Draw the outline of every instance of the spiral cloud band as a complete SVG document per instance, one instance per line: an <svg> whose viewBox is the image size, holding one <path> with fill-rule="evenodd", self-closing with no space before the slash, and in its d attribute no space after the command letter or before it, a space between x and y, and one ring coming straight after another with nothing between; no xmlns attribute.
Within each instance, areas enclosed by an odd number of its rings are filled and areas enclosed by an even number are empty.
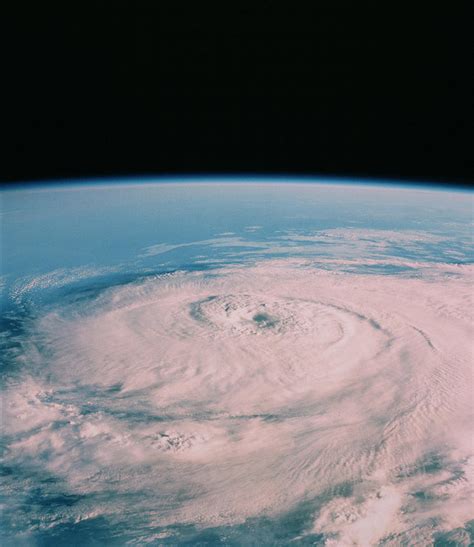
<svg viewBox="0 0 474 547"><path fill-rule="evenodd" d="M175 538L177 524L196 525L203 529L235 526L259 517L282 518L300 507L306 521L300 539L324 538L326 543L370 545L385 538L385 544L397 545L409 536L427 542L435 522L462 535L472 509L472 446L467 442L472 415L470 342L472 334L471 269L459 267L455 276L442 271L431 277L367 276L311 268L302 261L276 260L206 272L175 272L109 288L86 298L77 295L59 309L53 308L29 324L28 372L16 379L6 391L10 445L8 459L28 469L40 466L44 492L53 500L58 481L66 486L72 501L58 517L65 522L104 517L119 525L124 506L140 528L154 529L157 542ZM45 527L52 514L41 515ZM29 490L26 478L20 489Z"/></svg>

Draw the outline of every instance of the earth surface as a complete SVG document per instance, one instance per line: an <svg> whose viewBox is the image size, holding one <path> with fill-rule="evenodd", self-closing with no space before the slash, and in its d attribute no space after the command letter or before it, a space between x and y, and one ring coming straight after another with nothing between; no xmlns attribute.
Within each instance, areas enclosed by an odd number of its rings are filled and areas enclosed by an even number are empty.
<svg viewBox="0 0 474 547"><path fill-rule="evenodd" d="M474 540L472 415L473 365L473 194L469 192L379 185L195 179L165 183L71 184L2 190L2 383L3 473L1 527L4 545L87 545L91 544L214 545L468 545Z"/></svg>

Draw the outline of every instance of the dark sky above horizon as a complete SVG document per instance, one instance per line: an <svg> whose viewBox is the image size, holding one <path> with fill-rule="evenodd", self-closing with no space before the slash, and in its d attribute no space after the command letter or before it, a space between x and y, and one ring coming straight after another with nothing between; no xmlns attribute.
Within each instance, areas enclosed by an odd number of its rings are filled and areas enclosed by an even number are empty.
<svg viewBox="0 0 474 547"><path fill-rule="evenodd" d="M0 179L7 182L95 176L188 173L267 173L316 174L450 182L467 185L474 180L474 169L471 151L473 115L468 19L461 3L454 7L404 8L372 3L361 7L349 2L317 2L311 7L288 4L283 8L270 1L209 7L159 2L96 2L93 6L64 4L60 6L15 4L15 12L7 15L10 36L6 64L8 98L2 123L4 139Z"/></svg>

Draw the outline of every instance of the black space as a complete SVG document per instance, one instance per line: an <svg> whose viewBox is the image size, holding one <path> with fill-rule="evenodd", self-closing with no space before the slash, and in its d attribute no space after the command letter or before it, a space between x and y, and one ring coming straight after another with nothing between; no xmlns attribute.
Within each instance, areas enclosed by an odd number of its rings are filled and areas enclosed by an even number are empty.
<svg viewBox="0 0 474 547"><path fill-rule="evenodd" d="M102 2L16 3L4 19L9 35L4 51L3 80L7 93L2 124L3 138L0 180L15 181L136 174L205 173L326 174L468 184L474 180L474 167L471 153L473 118L471 23L465 3L411 3L402 8L400 3L323 1L278 3L266 0L250 2L190 3L160 1Z"/></svg>

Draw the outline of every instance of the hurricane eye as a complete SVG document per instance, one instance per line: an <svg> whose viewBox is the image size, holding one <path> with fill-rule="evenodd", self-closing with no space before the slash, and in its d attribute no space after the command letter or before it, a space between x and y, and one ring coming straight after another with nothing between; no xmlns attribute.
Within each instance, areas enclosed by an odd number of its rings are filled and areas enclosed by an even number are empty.
<svg viewBox="0 0 474 547"><path fill-rule="evenodd" d="M263 313L259 313L253 316L253 321L258 324L258 326L265 328L269 328L275 326L277 322L276 320L271 317L267 314Z"/></svg>

